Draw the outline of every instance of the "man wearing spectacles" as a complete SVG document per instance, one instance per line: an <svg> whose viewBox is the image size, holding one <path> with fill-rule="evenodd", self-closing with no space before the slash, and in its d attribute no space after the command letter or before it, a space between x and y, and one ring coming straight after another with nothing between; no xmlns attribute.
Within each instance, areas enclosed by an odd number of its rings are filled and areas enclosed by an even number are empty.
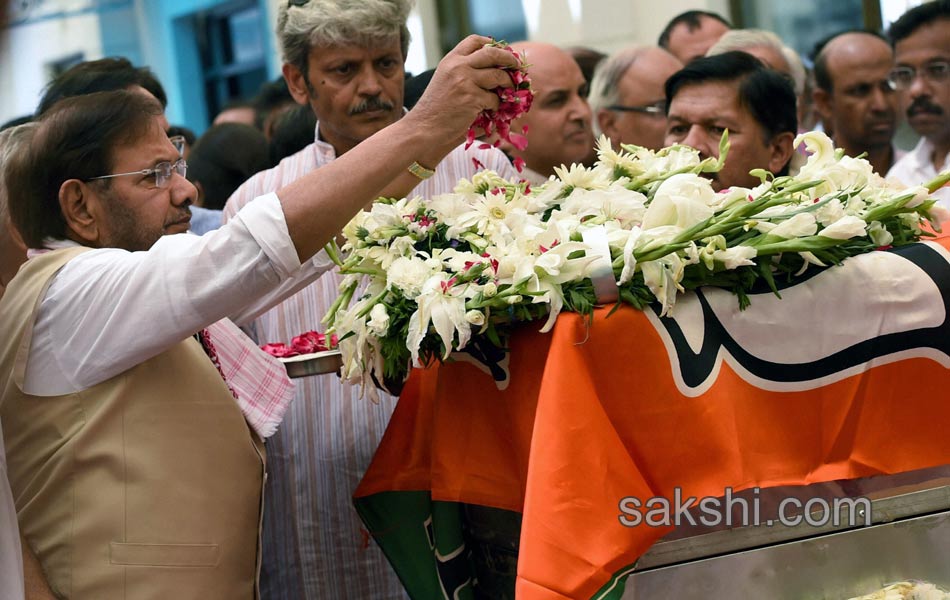
<svg viewBox="0 0 950 600"><path fill-rule="evenodd" d="M655 150L663 147L666 128L666 104L664 86L666 80L684 65L671 54L662 48L639 46L624 49L614 54L599 65L592 82L589 101L594 118L594 131L597 136L604 134L609 138L614 148L619 148L620 144L631 144Z"/></svg>
<svg viewBox="0 0 950 600"><path fill-rule="evenodd" d="M467 127L481 110L499 107L494 88L511 84L505 69L517 67L517 60L501 49L484 46L490 39L471 35L444 58L415 110L334 162L286 186L275 186L220 229L202 236L186 235L189 205L197 197L195 187L182 176L185 165L165 131L162 107L153 97L125 90L77 96L57 103L39 121L26 149L3 166L13 223L32 252L0 300L0 406L9 477L21 529L58 598L222 598L251 600L258 597L259 529L265 473L263 438L273 432L293 392L285 372L233 326L270 307L332 266L322 249L353 215L393 182L411 182L417 161L433 165L463 140Z"/></svg>
<svg viewBox="0 0 950 600"><path fill-rule="evenodd" d="M934 0L909 10L891 26L889 33L895 52L895 64L889 78L897 93L901 108L905 112L910 126L922 137L916 147L893 166L887 174L909 185L917 185L931 180L940 172L950 169L950 0ZM950 206L950 188L944 187L933 194L945 205Z"/></svg>
<svg viewBox="0 0 950 600"><path fill-rule="evenodd" d="M897 126L898 100L889 77L893 64L893 50L883 37L875 33L860 31L848 31L833 36L821 44L815 58L815 86L813 97L816 108L832 137L836 147L842 148L850 157L865 154L876 172L884 176L903 153L893 146L892 141Z"/></svg>

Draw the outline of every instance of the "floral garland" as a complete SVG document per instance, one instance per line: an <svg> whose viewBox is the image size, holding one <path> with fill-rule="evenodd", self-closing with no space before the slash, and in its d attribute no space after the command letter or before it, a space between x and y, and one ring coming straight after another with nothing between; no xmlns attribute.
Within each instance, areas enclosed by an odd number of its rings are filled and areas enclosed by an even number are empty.
<svg viewBox="0 0 950 600"><path fill-rule="evenodd" d="M482 143L478 148L483 149L499 146L503 139L519 150L524 150L527 146L527 126L523 127L520 134L511 131L511 122L530 110L534 95L530 85L531 81L527 69L528 65L525 56L517 53L503 41L496 41L487 45L501 48L508 51L519 59L519 68L506 68L505 70L511 78L513 86L509 87L499 87L492 90L499 96L499 107L495 110L483 110L476 118L467 132L465 150L475 142L480 129L483 136L489 137L496 133L498 137L494 144ZM520 156L513 161L514 166L520 174L526 164ZM472 158L476 169L485 168L477 158Z"/></svg>
<svg viewBox="0 0 950 600"><path fill-rule="evenodd" d="M411 365L426 364L474 343L504 348L507 329L515 322L542 321L541 332L549 331L562 309L589 315L598 302L592 273L605 272L619 301L640 309L658 302L663 316L673 312L678 294L706 285L732 290L741 308L749 304L748 292L760 281L777 293L776 278L794 280L810 268L824 268L857 254L916 242L950 214L929 195L950 178L950 173L926 186L905 188L878 176L865 159L844 156L823 133L813 132L798 137L811 153L798 175L775 177L762 170L752 171L762 182L752 189L734 187L716 193L704 174L719 171L728 151L728 133L722 137L719 159L703 159L691 147L675 146L656 151L626 145L616 152L605 138L599 139L597 164L589 169L576 165L561 169L545 185L529 189L526 183L507 181L487 170L459 182L453 193L429 198L380 199L344 228L346 261L337 261L344 276L340 295L325 319L340 336L344 377L374 394L372 380L403 382ZM599 253L584 237L595 229L607 247ZM369 278L365 294L350 306L360 281Z"/></svg>

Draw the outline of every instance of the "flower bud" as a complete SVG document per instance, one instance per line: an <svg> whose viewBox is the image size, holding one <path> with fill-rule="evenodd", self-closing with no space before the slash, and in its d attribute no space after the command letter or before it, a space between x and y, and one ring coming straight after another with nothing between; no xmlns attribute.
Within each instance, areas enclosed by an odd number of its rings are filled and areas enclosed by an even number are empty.
<svg viewBox="0 0 950 600"><path fill-rule="evenodd" d="M484 314L480 311L476 310L470 310L465 313L465 318L467 322L471 324L476 326L480 326L484 324L486 319Z"/></svg>

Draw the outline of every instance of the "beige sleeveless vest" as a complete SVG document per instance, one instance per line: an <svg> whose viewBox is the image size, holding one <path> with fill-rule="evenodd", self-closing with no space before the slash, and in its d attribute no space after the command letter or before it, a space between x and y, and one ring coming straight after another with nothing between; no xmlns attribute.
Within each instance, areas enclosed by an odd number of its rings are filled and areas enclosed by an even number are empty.
<svg viewBox="0 0 950 600"><path fill-rule="evenodd" d="M50 397L24 395L22 387L37 307L56 271L85 248L73 248L44 254L26 262L0 301L0 412L10 480L22 533L38 556L52 589L63 597L79 600L148 599L255 599L264 466L262 443L249 429L228 388L198 342L190 338L155 357L107 381L79 393ZM148 324L143 324L142 335L148 335Z"/></svg>

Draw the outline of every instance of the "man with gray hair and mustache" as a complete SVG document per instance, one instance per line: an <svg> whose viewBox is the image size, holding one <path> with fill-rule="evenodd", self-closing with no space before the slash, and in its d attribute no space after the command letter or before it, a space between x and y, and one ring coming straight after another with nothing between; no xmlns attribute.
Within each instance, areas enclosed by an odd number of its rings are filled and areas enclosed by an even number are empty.
<svg viewBox="0 0 950 600"><path fill-rule="evenodd" d="M359 396L358 388L344 387L336 374L328 374L297 379L296 396L276 434L268 439L269 477L265 492L268 509L264 514L261 590L262 600L295 600L341 598L405 599L405 592L381 551L367 540L350 498L369 464L395 406L396 398L382 393L379 405ZM314 143L247 181L230 198L223 212L227 220L264 190L277 189L334 160L365 139L403 116L404 66L410 37L406 24L412 0L281 0L277 22L277 35L283 54L283 75L296 102L310 106L317 118ZM321 320L339 294L340 275L329 272L287 300L254 320L249 332L259 343L290 341L292 337L311 330L324 330ZM466 151L461 145L437 164L416 165L414 182L386 190L385 196L430 196L451 191L460 178L471 178L476 169L474 160L508 178L519 178L501 151L478 149L476 144Z"/></svg>

